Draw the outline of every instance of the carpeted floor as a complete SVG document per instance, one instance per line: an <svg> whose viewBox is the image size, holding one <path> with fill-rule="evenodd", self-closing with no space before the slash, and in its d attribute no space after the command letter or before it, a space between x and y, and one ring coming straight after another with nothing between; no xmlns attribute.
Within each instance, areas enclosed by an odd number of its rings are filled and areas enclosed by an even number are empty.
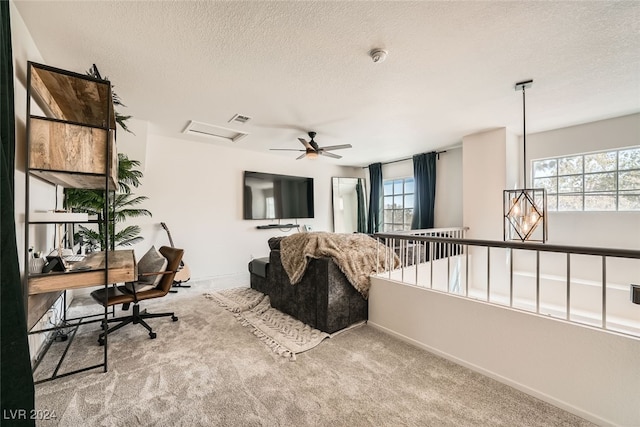
<svg viewBox="0 0 640 427"><path fill-rule="evenodd" d="M314 349L298 355L294 362L274 353L218 303L203 297L203 293L216 290L216 284L203 282L143 305L151 312L175 310L180 320L174 323L168 318L149 320L158 334L156 340L150 340L145 329L137 325L128 325L109 338L109 372L95 371L74 375L38 385L36 391L36 409L55 414L55 419L39 422L38 426L424 426L588 426L588 422L507 386L398 340L368 325L349 330L324 341ZM80 329L69 358L75 367L100 361L102 348L97 345L98 325L89 325ZM88 300L76 301L77 312L98 308ZM47 357L39 370L46 373L53 365ZM55 343L49 355L60 351Z"/></svg>

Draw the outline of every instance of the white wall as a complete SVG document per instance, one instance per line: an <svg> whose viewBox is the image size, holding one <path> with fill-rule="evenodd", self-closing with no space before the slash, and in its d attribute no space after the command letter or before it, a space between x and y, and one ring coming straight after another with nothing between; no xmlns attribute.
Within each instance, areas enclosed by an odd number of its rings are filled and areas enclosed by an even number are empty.
<svg viewBox="0 0 640 427"><path fill-rule="evenodd" d="M464 225L463 220L463 176L462 171L463 151L461 146L456 148L448 148L445 153L441 153L436 165L436 197L434 211L435 220L433 225L436 228L460 227Z"/></svg>
<svg viewBox="0 0 640 427"><path fill-rule="evenodd" d="M477 371L601 425L640 426L640 365L637 358L640 353L640 340L626 337L512 310L372 277L369 301L369 323L413 344Z"/></svg>
<svg viewBox="0 0 640 427"><path fill-rule="evenodd" d="M14 74L14 103L16 119L16 153L15 164L16 168L15 175L15 196L16 234L21 271L23 270L24 231L25 195L26 140L26 111L27 107L26 100L27 61L42 62L42 58L13 2L10 2L11 31ZM32 180L32 190L35 197L32 198L32 209L52 209L51 205L55 203L55 192L53 187L44 184L36 180Z"/></svg>
<svg viewBox="0 0 640 427"><path fill-rule="evenodd" d="M502 205L503 191L507 188L509 175L506 171L508 146L507 141L507 132L505 128L500 128L491 131L465 136L463 140L462 171L463 179L463 223L465 227L469 227L466 237L474 239L503 240L503 226L502 222L503 214Z"/></svg>
<svg viewBox="0 0 640 427"><path fill-rule="evenodd" d="M297 221L301 224L310 224L314 231L332 231L331 176L354 176L360 170L333 165L320 158L297 160L267 153L260 153L212 144L205 139L201 142L166 137L147 132L146 139L136 136L126 135L127 140L134 139L136 144L147 145L144 150L137 146L138 154L145 152L143 184L133 193L150 198L141 206L152 212L153 216L134 219L128 223L141 225L144 241L134 248L140 257L151 244L158 246L170 244L166 234L159 224L164 221L170 230L175 245L185 249L185 261L190 268L193 280L232 275L244 275L248 278L247 263L254 257L267 256L269 251L267 241L270 237L283 235L298 231L277 229L257 230L256 226L278 222L273 220L255 221L243 220L242 199L242 182L244 170L314 177L315 218ZM129 153L132 141L119 144L119 150ZM129 157L134 159L137 153L131 152ZM295 220L282 220L287 224ZM136 122L136 127L145 126Z"/></svg>
<svg viewBox="0 0 640 427"><path fill-rule="evenodd" d="M16 120L16 125L15 192L15 205L16 239L21 275L24 271L25 225L25 181L26 159L26 99L27 61L43 62L42 57L14 4L10 2L10 9L12 48L14 73L14 104ZM54 187L32 178L30 184L30 211L49 210L55 207L57 196ZM54 225L31 227L30 245L37 251L50 249L53 244ZM43 316L42 320L35 325L36 330L56 324L61 318L63 300L59 299L49 312ZM44 333L28 336L30 350L32 358L36 355L45 339Z"/></svg>

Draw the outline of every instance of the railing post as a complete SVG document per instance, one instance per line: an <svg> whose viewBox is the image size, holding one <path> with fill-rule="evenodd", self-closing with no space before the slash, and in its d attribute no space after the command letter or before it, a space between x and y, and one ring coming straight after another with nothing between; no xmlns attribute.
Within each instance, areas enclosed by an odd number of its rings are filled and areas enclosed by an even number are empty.
<svg viewBox="0 0 640 427"><path fill-rule="evenodd" d="M509 292L509 307L513 307L513 257L514 253L512 249L508 249L509 259L509 285L510 283Z"/></svg>
<svg viewBox="0 0 640 427"><path fill-rule="evenodd" d="M602 328L605 329L607 328L606 315L607 317L607 307L606 276L606 256L602 256Z"/></svg>
<svg viewBox="0 0 640 427"><path fill-rule="evenodd" d="M387 261L387 266L390 266L395 254L395 238L391 238L391 243L389 246L390 250L386 252L389 254L389 258ZM388 272L388 278L391 279L391 268L387 268Z"/></svg>
<svg viewBox="0 0 640 427"><path fill-rule="evenodd" d="M401 282L404 282L404 274L407 257L406 251L407 249L407 242L405 239L401 239L399 243L400 243L400 251L401 257L400 255L401 263Z"/></svg>
<svg viewBox="0 0 640 427"><path fill-rule="evenodd" d="M540 252L536 250L536 313L540 314Z"/></svg>
<svg viewBox="0 0 640 427"><path fill-rule="evenodd" d="M465 245L465 264L466 262L465 269L465 296L468 296L469 276L469 252L468 245Z"/></svg>
<svg viewBox="0 0 640 427"><path fill-rule="evenodd" d="M420 255L422 246L422 242L418 241L416 241L416 246L414 247L414 251L415 259L414 257L415 279L415 284L417 287L419 283L418 280L419 275L418 274L418 269L420 262Z"/></svg>
<svg viewBox="0 0 640 427"><path fill-rule="evenodd" d="M430 275L430 288L433 288L433 242L429 242L429 255Z"/></svg>
<svg viewBox="0 0 640 427"><path fill-rule="evenodd" d="M486 301L490 303L490 248L491 247L487 246L487 288Z"/></svg>
<svg viewBox="0 0 640 427"><path fill-rule="evenodd" d="M570 253L567 253L567 272L566 295L566 320L570 320L570 304L571 284L571 275L570 270L571 272L570 259Z"/></svg>
<svg viewBox="0 0 640 427"><path fill-rule="evenodd" d="M451 283L450 276L450 261L451 257L449 251L447 254L447 288L448 292L451 292L450 283Z"/></svg>

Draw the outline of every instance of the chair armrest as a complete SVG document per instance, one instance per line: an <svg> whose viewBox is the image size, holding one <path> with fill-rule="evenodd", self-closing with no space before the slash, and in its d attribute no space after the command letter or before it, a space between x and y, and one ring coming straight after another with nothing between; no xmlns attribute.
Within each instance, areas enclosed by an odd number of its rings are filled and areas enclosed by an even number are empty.
<svg viewBox="0 0 640 427"><path fill-rule="evenodd" d="M160 275L164 275L172 273L174 273L174 271L166 270L162 272L156 272L142 273L138 275L138 277L142 277Z"/></svg>

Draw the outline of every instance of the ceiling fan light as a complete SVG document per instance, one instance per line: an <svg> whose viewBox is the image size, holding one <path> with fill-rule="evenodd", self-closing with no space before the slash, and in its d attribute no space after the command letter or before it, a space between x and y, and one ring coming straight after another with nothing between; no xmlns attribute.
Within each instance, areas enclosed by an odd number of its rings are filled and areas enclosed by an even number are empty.
<svg viewBox="0 0 640 427"><path fill-rule="evenodd" d="M308 151L306 157L310 159L316 159L318 157L318 153L314 151Z"/></svg>

